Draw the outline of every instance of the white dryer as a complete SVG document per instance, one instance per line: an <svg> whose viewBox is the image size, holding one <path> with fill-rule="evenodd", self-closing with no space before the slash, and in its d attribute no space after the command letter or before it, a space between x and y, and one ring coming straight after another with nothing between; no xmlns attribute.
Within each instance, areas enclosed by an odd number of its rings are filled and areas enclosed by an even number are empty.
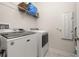
<svg viewBox="0 0 79 59"><path fill-rule="evenodd" d="M39 33L38 40L38 57L43 57L47 54L49 45L48 44L48 32L47 31L39 30L31 30L34 32Z"/></svg>

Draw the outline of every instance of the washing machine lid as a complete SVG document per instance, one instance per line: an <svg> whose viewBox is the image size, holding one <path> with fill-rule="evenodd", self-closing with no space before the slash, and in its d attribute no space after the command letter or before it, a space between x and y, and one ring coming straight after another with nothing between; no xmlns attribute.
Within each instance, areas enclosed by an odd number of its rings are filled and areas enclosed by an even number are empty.
<svg viewBox="0 0 79 59"><path fill-rule="evenodd" d="M35 34L35 32L32 32L26 31L24 32L11 32L5 33L1 33L2 36L8 39L16 38L28 35Z"/></svg>

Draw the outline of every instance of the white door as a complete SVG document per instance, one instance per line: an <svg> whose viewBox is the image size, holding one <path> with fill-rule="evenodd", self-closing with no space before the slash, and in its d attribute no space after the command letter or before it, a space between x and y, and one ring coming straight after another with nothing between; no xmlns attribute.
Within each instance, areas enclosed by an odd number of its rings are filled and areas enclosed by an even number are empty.
<svg viewBox="0 0 79 59"><path fill-rule="evenodd" d="M8 57L36 57L37 55L37 46L36 39L36 35L27 35L29 36L25 36L14 40L12 40L7 43L7 47L9 47L7 49Z"/></svg>
<svg viewBox="0 0 79 59"><path fill-rule="evenodd" d="M70 13L65 13L64 16L64 38L67 39L72 39L72 29L73 31L72 24L73 26L72 21L73 21L72 16L72 12L68 12Z"/></svg>

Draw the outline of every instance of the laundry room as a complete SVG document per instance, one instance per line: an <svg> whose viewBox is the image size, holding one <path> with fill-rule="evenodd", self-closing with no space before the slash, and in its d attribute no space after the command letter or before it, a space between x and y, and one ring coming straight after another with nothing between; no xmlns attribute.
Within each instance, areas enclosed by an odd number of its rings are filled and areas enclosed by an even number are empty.
<svg viewBox="0 0 79 59"><path fill-rule="evenodd" d="M0 2L0 57L79 57L79 26L79 2L30 2L24 1L26 2Z"/></svg>

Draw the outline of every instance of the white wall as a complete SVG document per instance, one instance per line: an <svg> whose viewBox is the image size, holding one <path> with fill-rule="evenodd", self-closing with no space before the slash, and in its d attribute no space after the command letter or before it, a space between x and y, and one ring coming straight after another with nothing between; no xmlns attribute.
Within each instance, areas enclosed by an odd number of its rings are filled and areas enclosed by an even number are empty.
<svg viewBox="0 0 79 59"><path fill-rule="evenodd" d="M38 27L41 29L45 30L49 32L49 44L51 48L54 48L66 51L67 52L73 53L74 44L73 41L65 40L60 39L63 38L63 29L64 30L63 26L64 22L63 24L64 19L63 18L63 14L67 12L75 12L75 3L67 3L61 2L63 3L59 2L58 3L56 2L53 2L49 3L39 3L39 8L40 18L38 20ZM62 31L62 32L58 31L57 28L61 29Z"/></svg>
<svg viewBox="0 0 79 59"><path fill-rule="evenodd" d="M32 27L36 27L37 26L36 21L37 19L33 17L28 15L25 13L20 12L17 7L17 4L19 3L14 2L16 3L10 2L6 2L8 3L4 2L2 3L1 1L0 6L0 24L1 24L5 23L10 25L10 28L23 28L27 30Z"/></svg>

